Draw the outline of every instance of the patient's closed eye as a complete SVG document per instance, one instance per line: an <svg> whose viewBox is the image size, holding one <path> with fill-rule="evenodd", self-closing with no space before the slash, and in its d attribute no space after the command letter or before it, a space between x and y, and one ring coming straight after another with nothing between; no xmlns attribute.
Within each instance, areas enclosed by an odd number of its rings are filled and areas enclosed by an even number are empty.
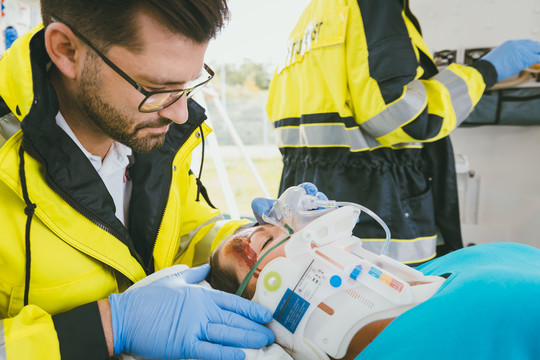
<svg viewBox="0 0 540 360"><path fill-rule="evenodd" d="M263 245L261 248L261 252L265 247L265 246L273 240L274 240L274 238L272 235Z"/></svg>

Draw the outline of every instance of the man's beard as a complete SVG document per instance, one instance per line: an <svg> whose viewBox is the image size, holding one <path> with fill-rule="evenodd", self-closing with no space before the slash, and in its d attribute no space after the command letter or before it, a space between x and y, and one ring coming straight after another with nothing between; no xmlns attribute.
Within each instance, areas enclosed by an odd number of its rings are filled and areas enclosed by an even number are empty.
<svg viewBox="0 0 540 360"><path fill-rule="evenodd" d="M171 120L161 117L154 121L150 122L146 122L136 125L135 129L130 132L132 125L132 120L125 112L113 106L105 101L101 96L101 81L97 64L97 56L88 56L86 60L86 65L81 75L81 80L77 95L77 97L88 117L100 130L114 140L123 144L131 148L136 152L145 153L162 146L165 140L166 133L158 134L150 134L144 137L139 137L138 133L141 129L162 127L171 124Z"/></svg>

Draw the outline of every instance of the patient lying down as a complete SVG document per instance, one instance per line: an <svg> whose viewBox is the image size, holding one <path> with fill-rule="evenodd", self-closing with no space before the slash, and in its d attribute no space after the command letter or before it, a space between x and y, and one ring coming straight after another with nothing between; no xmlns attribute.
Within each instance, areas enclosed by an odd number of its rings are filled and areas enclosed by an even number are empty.
<svg viewBox="0 0 540 360"><path fill-rule="evenodd" d="M328 213L289 236L276 225L260 225L240 231L222 243L210 257L211 273L207 279L214 288L233 293L239 291L241 295L269 308L275 315L270 327L275 332L277 341L295 359L404 359L454 359L459 357L481 359L522 358L535 358L539 355L540 308L536 305L540 296L540 250L525 245L505 243L481 245L463 249L434 260L414 269L396 262L383 255L374 254L363 249L360 240L350 234L358 215L354 208L344 207Z"/></svg>

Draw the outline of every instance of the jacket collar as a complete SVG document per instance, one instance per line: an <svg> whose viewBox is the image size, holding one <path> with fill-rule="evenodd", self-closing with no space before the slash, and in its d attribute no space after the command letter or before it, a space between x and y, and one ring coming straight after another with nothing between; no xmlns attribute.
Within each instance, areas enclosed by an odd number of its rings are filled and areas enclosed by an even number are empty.
<svg viewBox="0 0 540 360"><path fill-rule="evenodd" d="M45 85L43 79L35 76L45 72L45 67L49 60L48 56L45 50L42 25L40 24L30 31L24 34L4 53L0 59L0 73L3 75L0 78L0 96L9 109L14 114L21 120L29 114L37 99L36 94L41 93L45 96L46 92L41 87ZM38 67L44 67L39 70Z"/></svg>

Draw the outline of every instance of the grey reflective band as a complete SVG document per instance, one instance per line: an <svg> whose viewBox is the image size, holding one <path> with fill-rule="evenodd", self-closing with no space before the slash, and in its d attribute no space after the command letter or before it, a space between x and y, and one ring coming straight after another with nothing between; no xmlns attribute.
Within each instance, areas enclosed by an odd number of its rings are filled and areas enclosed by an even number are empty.
<svg viewBox="0 0 540 360"><path fill-rule="evenodd" d="M196 228L190 232L180 237L180 244L174 260L176 263L184 253L191 243L192 240L201 229L211 224L213 224L211 229L204 235L197 245L199 249L205 244L207 245L208 253L210 252L210 248L213 240L221 229L222 225L228 222L222 218L224 217L220 214L200 225ZM203 254L202 250L200 253Z"/></svg>
<svg viewBox="0 0 540 360"><path fill-rule="evenodd" d="M361 133L357 127L349 128L345 128L344 124L310 124L297 127L290 127L278 128L278 146L297 146L320 147L333 146L350 147L352 151L364 150L381 145L374 139Z"/></svg>
<svg viewBox="0 0 540 360"><path fill-rule="evenodd" d="M342 124L311 124L307 125L279 127L275 129L279 147L347 147L353 152L369 150L381 146L379 142L367 134L363 133L358 127L347 128ZM421 143L404 143L392 146L392 148L415 147L421 147Z"/></svg>
<svg viewBox="0 0 540 360"><path fill-rule="evenodd" d="M424 84L419 80L415 80L406 86L404 95L401 99L389 105L385 110L361 124L360 126L362 130L368 133L375 139L388 134L400 128L418 116L423 111L427 104L427 94Z"/></svg>
<svg viewBox="0 0 540 360"><path fill-rule="evenodd" d="M432 237L425 237L408 240L392 240L385 255L403 263L415 263L430 260L435 256L436 252L437 235L433 235ZM380 253L384 244L384 239L370 241L362 240L362 247L374 253Z"/></svg>
<svg viewBox="0 0 540 360"><path fill-rule="evenodd" d="M448 90L450 94L453 109L454 109L457 121L456 127L460 125L467 117L473 109L473 105L472 100L469 95L467 83L460 77L448 69L447 68L432 78L445 86Z"/></svg>
<svg viewBox="0 0 540 360"><path fill-rule="evenodd" d="M7 140L8 139L20 129L21 124L19 120L14 114L10 113L2 117L0 117L0 136Z"/></svg>
<svg viewBox="0 0 540 360"><path fill-rule="evenodd" d="M5 341L4 328L3 321L0 321L0 360L5 360L7 359L5 345Z"/></svg>
<svg viewBox="0 0 540 360"><path fill-rule="evenodd" d="M347 127L343 124L303 124L299 126L285 126L276 128L278 147L349 147L351 151L362 151L372 149L382 145L375 139L389 134L402 127L420 115L424 110L427 104L427 93L424 84L419 80L415 80L408 85L402 98L391 104L382 112L363 123L358 127ZM472 100L469 95L467 83L460 77L447 68L432 78L442 84L448 89L453 107L457 120L456 126L460 125L471 112L473 107ZM392 146L392 148L417 147L422 145L416 141L415 143L404 143Z"/></svg>

